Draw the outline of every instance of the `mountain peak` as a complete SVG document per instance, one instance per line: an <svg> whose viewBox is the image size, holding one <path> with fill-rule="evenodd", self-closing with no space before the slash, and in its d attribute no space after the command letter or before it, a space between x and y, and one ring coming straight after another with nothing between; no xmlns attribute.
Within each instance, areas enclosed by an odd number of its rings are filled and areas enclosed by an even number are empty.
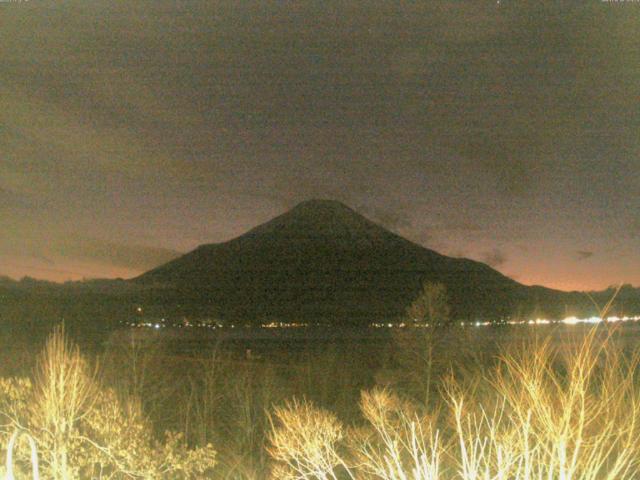
<svg viewBox="0 0 640 480"><path fill-rule="evenodd" d="M198 299L198 306L225 319L304 319L367 324L376 319L397 319L418 295L424 281L444 283L450 296L453 317L462 319L495 318L508 314L515 305L527 311L546 299L555 299L553 291L531 289L523 286L485 265L470 260L450 258L415 244L381 227L342 203L334 200L315 199L305 201L267 222L228 242L205 245L141 276L136 281L166 289L174 288L178 295ZM561 301L549 304L565 305Z"/></svg>
<svg viewBox="0 0 640 480"><path fill-rule="evenodd" d="M299 203L290 210L293 211L299 211L304 210L308 211L321 210L325 211L329 210L338 211L347 211L355 213L351 208L339 201L330 199L309 199Z"/></svg>
<svg viewBox="0 0 640 480"><path fill-rule="evenodd" d="M320 199L312 199L301 202L286 212L270 221L255 228L247 233L250 238L259 235L272 235L285 236L291 239L312 238L320 239L324 241L351 238L368 238L384 236L388 233L379 226L373 223L346 205L336 200Z"/></svg>

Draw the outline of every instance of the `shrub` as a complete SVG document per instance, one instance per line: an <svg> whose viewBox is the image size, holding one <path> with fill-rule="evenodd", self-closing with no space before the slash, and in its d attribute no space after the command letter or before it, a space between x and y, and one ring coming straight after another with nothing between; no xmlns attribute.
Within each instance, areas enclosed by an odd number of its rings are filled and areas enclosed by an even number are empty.
<svg viewBox="0 0 640 480"><path fill-rule="evenodd" d="M215 462L215 452L210 445L196 449L188 449L180 434L168 433L163 443L155 440L150 423L143 417L137 398L122 402L111 389L102 388L96 379L95 370L91 370L76 346L68 341L62 328L57 328L47 341L33 379L7 378L0 380L0 416L5 420L0 431L4 446L16 428L28 432L35 440L38 449L43 477L64 480L80 478L187 478L210 471ZM29 459L23 453L17 457L17 465L25 471Z"/></svg>
<svg viewBox="0 0 640 480"><path fill-rule="evenodd" d="M269 453L279 462L272 478L301 479L315 478L324 480L337 478L337 468L345 464L339 452L339 443L343 437L343 426L333 414L325 410L315 407L311 402L294 400L275 408L272 421L273 427L270 436L270 442Z"/></svg>
<svg viewBox="0 0 640 480"><path fill-rule="evenodd" d="M606 480L639 478L640 470L640 386L637 371L639 354L626 352L615 339L615 331L606 331L603 339L595 328L578 345L553 345L548 341L515 349L501 356L496 366L489 370L479 370L469 378L449 379L440 395L441 415L424 415L419 407L386 390L376 390L362 393L361 409L365 423L347 430L347 441L343 442L344 428L331 414L317 409L305 402L293 402L274 411L279 423L273 427L271 454L279 466L294 471L297 479L336 478L336 467L349 465L346 474L352 478L400 480L452 479L469 480L532 480L537 479ZM342 443L350 448L339 455Z"/></svg>

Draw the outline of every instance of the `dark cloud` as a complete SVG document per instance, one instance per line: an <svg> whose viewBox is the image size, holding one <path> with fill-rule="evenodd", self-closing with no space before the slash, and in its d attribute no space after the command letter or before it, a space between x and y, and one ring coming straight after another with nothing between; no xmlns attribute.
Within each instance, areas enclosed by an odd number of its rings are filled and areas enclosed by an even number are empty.
<svg viewBox="0 0 640 480"><path fill-rule="evenodd" d="M145 271L178 257L181 253L174 250L164 248L102 240L73 234L61 235L54 232L40 236L18 236L16 239L5 234L0 240L0 256L6 264L8 259L14 257L22 259L18 262L34 266L39 269L56 273L72 273L65 265L69 263L77 264L79 262L93 264L99 264L111 267L120 267L133 271Z"/></svg>
<svg viewBox="0 0 640 480"><path fill-rule="evenodd" d="M12 212L16 212L18 211L23 212L32 206L32 202L25 196L4 188L0 184L0 211Z"/></svg>
<svg viewBox="0 0 640 480"><path fill-rule="evenodd" d="M459 257L463 256L467 249L467 245L475 239L483 236L483 228L474 223L468 222L445 221L441 223L437 223L426 225L416 222L412 229L407 232L407 236L412 240L422 245L449 255Z"/></svg>
<svg viewBox="0 0 640 480"><path fill-rule="evenodd" d="M448 251L448 255L457 258L468 258L471 256L470 253L464 250L457 250L449 252Z"/></svg>
<svg viewBox="0 0 640 480"><path fill-rule="evenodd" d="M496 248L488 252L485 252L482 257L482 261L492 267L496 268L502 266L507 260L506 254L500 249Z"/></svg>
<svg viewBox="0 0 640 480"><path fill-rule="evenodd" d="M579 260L585 260L590 258L593 257L594 253L593 251L580 250L576 252Z"/></svg>
<svg viewBox="0 0 640 480"><path fill-rule="evenodd" d="M3 265L6 269L8 267L10 271L15 268L20 269L28 268L30 275L15 275L15 277L19 279L24 278L34 278L38 279L45 278L54 278L57 280L63 279L67 280L73 278L78 279L83 278L87 278L83 271L72 268L58 268L53 265L49 266L49 263L41 264L37 262L29 261L6 262L6 260Z"/></svg>
<svg viewBox="0 0 640 480"><path fill-rule="evenodd" d="M392 231L396 232L409 231L414 229L414 224L408 210L403 210L398 208L392 209L382 207L362 205L355 205L354 208L359 212L367 217L371 220L379 224Z"/></svg>
<svg viewBox="0 0 640 480"><path fill-rule="evenodd" d="M178 257L181 253L171 250L162 248L118 243L99 240L93 238L72 237L59 239L51 248L52 254L64 259L65 258L96 262L119 267L144 271L160 265Z"/></svg>
<svg viewBox="0 0 640 480"><path fill-rule="evenodd" d="M11 205L14 205L16 202L15 196L11 194L11 193L0 187L0 205L1 205L6 208L7 207Z"/></svg>
<svg viewBox="0 0 640 480"><path fill-rule="evenodd" d="M42 262L43 263L51 266L55 265L55 261L52 259L46 256L38 254L34 254L33 257L35 259Z"/></svg>
<svg viewBox="0 0 640 480"><path fill-rule="evenodd" d="M640 240L640 219L636 218L635 218L631 220L630 225L627 226L627 234L633 239Z"/></svg>
<svg viewBox="0 0 640 480"><path fill-rule="evenodd" d="M463 222L447 221L443 223L430 226L430 231L434 234L456 234L460 233L467 234L476 234L484 229L479 224L471 222Z"/></svg>

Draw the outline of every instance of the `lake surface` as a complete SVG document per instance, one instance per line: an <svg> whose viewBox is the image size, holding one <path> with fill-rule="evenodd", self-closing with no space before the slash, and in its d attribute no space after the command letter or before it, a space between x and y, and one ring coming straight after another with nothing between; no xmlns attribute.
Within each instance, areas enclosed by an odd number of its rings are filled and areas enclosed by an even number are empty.
<svg viewBox="0 0 640 480"><path fill-rule="evenodd" d="M433 335L438 342L449 343L453 349L459 342L464 342L467 349L476 347L484 351L493 350L497 353L506 345L514 345L547 339L554 345L570 345L578 342L595 328L598 338L603 340L610 334L627 347L640 346L640 322L618 323L620 324L535 325L467 326L448 331L430 332L430 329L394 328L341 328L319 327L285 328L227 328L214 330L203 328L166 328L158 330L147 328L124 329L114 333L111 340L135 338L145 342L163 342L172 354L197 357L206 356L220 346L243 353L249 348L254 356L271 357L295 356L306 352L330 348L381 351L393 344L399 336Z"/></svg>

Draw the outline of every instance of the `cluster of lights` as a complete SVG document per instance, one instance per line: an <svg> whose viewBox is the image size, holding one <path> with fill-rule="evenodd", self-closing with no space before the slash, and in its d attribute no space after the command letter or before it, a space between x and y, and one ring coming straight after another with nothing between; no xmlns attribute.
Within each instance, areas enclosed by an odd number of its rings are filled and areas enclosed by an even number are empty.
<svg viewBox="0 0 640 480"><path fill-rule="evenodd" d="M405 328L407 325L403 322L399 323L373 323L369 325L372 328ZM417 327L428 326L428 324L416 324L415 326Z"/></svg>
<svg viewBox="0 0 640 480"><path fill-rule="evenodd" d="M170 326L177 328L206 328L214 330L217 329L221 329L224 327L221 325L214 325L202 323L198 323L194 324L188 322L186 323L172 325ZM125 324L131 327L142 328L151 328L158 329L167 327L167 325L163 323L145 322L129 322ZM229 328L235 328L235 325L229 325L228 329Z"/></svg>
<svg viewBox="0 0 640 480"><path fill-rule="evenodd" d="M172 326L179 328L206 328L213 329L222 328L223 326L222 324L215 322L210 321L212 320L202 320L193 322L185 317L180 323L176 323Z"/></svg>
<svg viewBox="0 0 640 480"><path fill-rule="evenodd" d="M506 323L510 325L538 325L561 324L569 325L586 324L610 323L625 322L635 322L640 321L640 315L635 316L625 316L621 317L617 316L611 316L604 318L604 319L598 316L594 316L586 318L580 318L573 316L558 320L553 320L540 318L524 321L507 321ZM492 322L473 322L473 326L483 326L492 325ZM464 327L464 322L462 324Z"/></svg>
<svg viewBox="0 0 640 480"><path fill-rule="evenodd" d="M143 328L148 328L159 329L164 328L167 326L165 324L161 323L148 322L140 323L136 323L132 322L128 324L128 325L132 327Z"/></svg>
<svg viewBox="0 0 640 480"><path fill-rule="evenodd" d="M284 322L276 322L274 321L267 324L261 324L261 328L295 328L308 327L308 323L302 323L290 322L292 323Z"/></svg>
<svg viewBox="0 0 640 480"><path fill-rule="evenodd" d="M215 325L204 323L196 323L194 324L190 322L187 322L183 323L179 323L174 325L174 327L181 328L207 328L213 330L217 329L221 329L224 327L221 325ZM232 325L230 327L234 328L236 327Z"/></svg>
<svg viewBox="0 0 640 480"><path fill-rule="evenodd" d="M472 326L476 327L498 325L496 324L519 325L539 325L562 324L566 325L589 324L628 322L635 322L640 321L640 315L634 316L609 316L604 319L598 316L594 316L586 318L579 318L574 316L570 316L563 319L555 320L540 318L525 320L509 320L505 322L480 321L466 322L460 322L460 326ZM223 328L223 325L209 321L200 321L192 322L186 318L182 322L172 325L178 328L198 328L219 329ZM397 323L389 322L387 323L370 323L369 328L404 328L408 326L420 328L429 327L429 323L423 323L417 322L409 324L402 322ZM262 328L304 328L309 326L309 323L297 322L279 322L273 321L268 323L264 323L259 326ZM146 322L131 322L124 323L132 327L160 329L166 327L166 319L162 318L159 322L150 321ZM143 307L139 306L135 309L138 314L143 314ZM231 324L226 328L235 328L235 325ZM250 325L245 325L246 328L250 328Z"/></svg>
<svg viewBox="0 0 640 480"><path fill-rule="evenodd" d="M527 320L512 320L499 323L488 321L460 322L460 326L472 326L476 327L489 326L493 326L501 324L514 325L540 325L563 324L567 325L607 323L628 322L635 322L640 321L640 315L636 316L609 316L604 319L600 317L596 316L585 318L580 318L573 316L558 320L554 320L542 318ZM400 323L374 323L370 324L370 328L404 328L408 325L404 322ZM417 323L410 325L413 327L429 327L429 323Z"/></svg>
<svg viewBox="0 0 640 480"><path fill-rule="evenodd" d="M575 317L568 317L560 321L565 324L588 323L600 323L604 321L608 323L627 322L635 322L640 321L640 314L635 316L625 316L621 317L617 316L610 316L603 320L602 318L598 317L592 317L585 319L579 319Z"/></svg>

